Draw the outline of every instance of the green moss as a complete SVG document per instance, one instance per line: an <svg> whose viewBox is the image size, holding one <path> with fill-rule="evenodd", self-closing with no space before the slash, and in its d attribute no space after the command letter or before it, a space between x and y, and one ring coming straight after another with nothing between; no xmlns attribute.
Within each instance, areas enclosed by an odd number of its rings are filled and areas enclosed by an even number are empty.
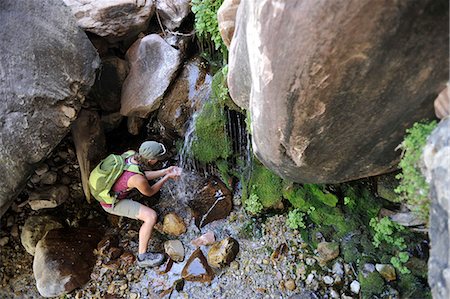
<svg viewBox="0 0 450 299"><path fill-rule="evenodd" d="M231 143L228 137L225 129L226 119L222 108L214 102L210 101L205 103L202 110L196 119L195 127L196 137L192 145L192 152L194 157L201 162L209 163L221 158L226 159L232 154Z"/></svg>
<svg viewBox="0 0 450 299"><path fill-rule="evenodd" d="M365 278L361 270L359 276L359 280L361 287L361 294L362 298L372 298L376 295L378 295L382 293L384 286L384 281L380 274L376 271L368 274Z"/></svg>
<svg viewBox="0 0 450 299"><path fill-rule="evenodd" d="M216 165L219 172L220 177L222 181L226 184L227 188L231 189L232 185L231 187L230 183L232 180L232 176L231 176L228 162L225 160L224 160L221 159L216 161Z"/></svg>
<svg viewBox="0 0 450 299"><path fill-rule="evenodd" d="M398 280L398 288L401 294L401 298L419 298L423 299L432 298L430 290L428 286L420 281L420 279L411 274L400 274Z"/></svg>
<svg viewBox="0 0 450 299"><path fill-rule="evenodd" d="M280 202L282 195L281 188L282 190L282 179L273 172L260 163L255 160L253 165L252 172L249 184L250 188L250 193L254 194L258 197L264 208L268 208L273 206Z"/></svg>
<svg viewBox="0 0 450 299"><path fill-rule="evenodd" d="M400 194L400 199L406 201L415 213L422 219L426 221L428 220L429 208L430 202L428 198L429 187L420 171L419 164L423 149L426 143L427 138L437 125L435 121L427 123L415 123L412 128L406 130L406 135L404 140L400 146L403 151L402 154L402 158L399 164L402 172L396 176L400 181L399 186L394 190Z"/></svg>

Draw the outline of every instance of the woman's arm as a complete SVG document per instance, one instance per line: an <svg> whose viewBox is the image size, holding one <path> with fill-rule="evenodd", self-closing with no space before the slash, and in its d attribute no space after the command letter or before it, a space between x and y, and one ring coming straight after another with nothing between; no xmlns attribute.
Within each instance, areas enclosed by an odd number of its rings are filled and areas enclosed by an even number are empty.
<svg viewBox="0 0 450 299"><path fill-rule="evenodd" d="M164 169L159 170L155 171L145 171L145 176L147 179L148 180L152 180L166 175L169 174L175 170L177 170L177 174L181 172L181 168L179 171L177 166L171 166Z"/></svg>
<svg viewBox="0 0 450 299"><path fill-rule="evenodd" d="M166 175L161 179L154 184L150 186L150 185L147 179L143 176L138 174L131 177L128 182L128 186L131 188L136 188L140 191L139 192L148 197L152 196L158 192L167 180L168 180L172 177L170 175Z"/></svg>

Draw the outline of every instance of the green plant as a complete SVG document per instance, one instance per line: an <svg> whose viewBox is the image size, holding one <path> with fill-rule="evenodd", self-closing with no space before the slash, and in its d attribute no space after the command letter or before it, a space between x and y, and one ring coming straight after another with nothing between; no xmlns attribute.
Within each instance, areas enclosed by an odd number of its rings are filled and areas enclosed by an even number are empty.
<svg viewBox="0 0 450 299"><path fill-rule="evenodd" d="M286 222L287 226L292 229L306 228L306 226L303 219L305 215L306 214L298 209L294 209L294 210L289 211L288 216Z"/></svg>
<svg viewBox="0 0 450 299"><path fill-rule="evenodd" d="M191 3L192 7L192 11L195 16L195 29L198 37L200 41L208 45L209 51L213 52L213 50L220 51L225 58L227 53L227 49L221 37L218 26L217 12L224 0L192 0ZM213 45L210 45L208 41L212 41Z"/></svg>
<svg viewBox="0 0 450 299"><path fill-rule="evenodd" d="M404 140L399 147L402 149L402 157L399 166L401 168L402 172L395 177L400 180L399 185L395 190L400 195L400 199L405 201L419 217L424 220L428 220L429 206L429 198L428 200L429 187L420 171L419 166L421 155L427 138L436 126L436 120L428 123L415 123L412 128L406 130L406 135Z"/></svg>
<svg viewBox="0 0 450 299"><path fill-rule="evenodd" d="M392 265L396 268L403 274L408 274L412 272L405 266L404 265L409 259L409 254L406 252L400 252L396 255L398 256L393 256L390 261Z"/></svg>
<svg viewBox="0 0 450 299"><path fill-rule="evenodd" d="M374 246L378 248L383 242L393 246L399 250L403 250L407 248L405 241L403 237L398 236L398 233L404 230L404 227L396 223L391 221L387 216L379 220L376 218L371 218L369 225L374 229L375 233L373 237L373 242Z"/></svg>
<svg viewBox="0 0 450 299"><path fill-rule="evenodd" d="M266 208L271 207L279 203L282 197L282 179L255 159L254 158L252 166L252 171L249 184L250 188L250 193L257 195L261 204Z"/></svg>
<svg viewBox="0 0 450 299"><path fill-rule="evenodd" d="M252 193L245 202L245 209L252 214L255 215L259 214L263 209L264 208L259 199L258 195Z"/></svg>

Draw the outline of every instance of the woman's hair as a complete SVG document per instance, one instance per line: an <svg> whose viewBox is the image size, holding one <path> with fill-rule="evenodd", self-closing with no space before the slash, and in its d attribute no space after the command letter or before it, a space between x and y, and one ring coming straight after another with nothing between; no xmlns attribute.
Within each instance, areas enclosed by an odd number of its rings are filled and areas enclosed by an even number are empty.
<svg viewBox="0 0 450 299"><path fill-rule="evenodd" d="M138 163L140 168L144 171L151 170L152 168L150 164L148 162L149 160L143 157L138 153L137 152L134 156L134 158Z"/></svg>

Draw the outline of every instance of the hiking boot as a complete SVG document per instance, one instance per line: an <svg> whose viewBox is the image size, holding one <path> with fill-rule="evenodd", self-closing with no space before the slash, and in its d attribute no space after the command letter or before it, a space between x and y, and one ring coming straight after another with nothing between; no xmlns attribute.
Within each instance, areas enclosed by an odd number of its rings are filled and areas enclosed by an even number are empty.
<svg viewBox="0 0 450 299"><path fill-rule="evenodd" d="M142 255L145 255L141 258L140 259L141 254L139 254L137 258L137 262L138 266L143 267L153 267L161 265L164 261L165 257L163 254L159 253L154 253L148 252Z"/></svg>

